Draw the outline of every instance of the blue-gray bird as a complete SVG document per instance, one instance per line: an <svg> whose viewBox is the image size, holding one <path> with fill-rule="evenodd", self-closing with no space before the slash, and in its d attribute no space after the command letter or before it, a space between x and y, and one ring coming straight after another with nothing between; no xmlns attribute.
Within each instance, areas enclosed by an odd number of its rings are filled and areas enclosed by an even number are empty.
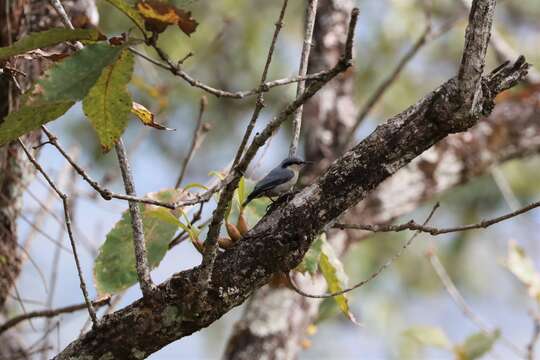
<svg viewBox="0 0 540 360"><path fill-rule="evenodd" d="M282 195L290 191L296 183L298 179L299 171L307 162L297 157L288 157L281 162L277 167L272 170L256 184L253 191L249 195L243 205L244 207L255 198L264 197L274 197Z"/></svg>

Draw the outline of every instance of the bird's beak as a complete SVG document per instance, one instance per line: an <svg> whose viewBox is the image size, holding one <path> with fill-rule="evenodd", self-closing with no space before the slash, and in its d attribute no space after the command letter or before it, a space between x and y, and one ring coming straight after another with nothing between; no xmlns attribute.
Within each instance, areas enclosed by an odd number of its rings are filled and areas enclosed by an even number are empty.
<svg viewBox="0 0 540 360"><path fill-rule="evenodd" d="M303 165L309 165L315 163L312 161L305 161L304 160Z"/></svg>

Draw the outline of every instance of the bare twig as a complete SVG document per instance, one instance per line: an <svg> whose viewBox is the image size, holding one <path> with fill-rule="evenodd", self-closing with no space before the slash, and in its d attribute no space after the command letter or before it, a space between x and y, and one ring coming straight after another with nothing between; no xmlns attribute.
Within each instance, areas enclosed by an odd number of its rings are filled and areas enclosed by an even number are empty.
<svg viewBox="0 0 540 360"><path fill-rule="evenodd" d="M46 306L48 309L52 308L58 277L58 272L60 261L61 252L59 247L57 247L54 252L51 267L51 271L49 280L50 288L47 298ZM76 180L77 174L75 170L71 168L69 164L65 164L66 167L70 168L70 181L68 182L68 186L66 190L68 194L73 194L74 189L76 185ZM59 228L58 236L57 237L60 243L64 237L66 231L64 223ZM53 319L47 318L45 325L46 329L50 327ZM47 360L49 353L45 350L42 354L42 359ZM75 201L72 204L72 209L76 208L75 200L78 198L74 197ZM48 337L45 338L45 343L48 343ZM73 213L72 215L74 218L75 216Z"/></svg>
<svg viewBox="0 0 540 360"><path fill-rule="evenodd" d="M63 204L65 223L69 238L79 278L81 290L90 316L92 319L94 326L97 326L98 320L95 311L91 302L89 299L86 283L82 274L82 271L76 245L74 239L71 223L69 208L68 196L60 190L29 151L24 144L19 138L18 142L22 148L29 160L43 177L44 177L50 186L58 195L61 199Z"/></svg>
<svg viewBox="0 0 540 360"><path fill-rule="evenodd" d="M272 88L287 85L301 81L311 80L319 78L324 71L307 75L301 77L297 76L288 77L265 82L258 87L249 90L239 91L228 91L211 87L192 77L184 71L176 64L170 62L163 63L154 59L134 48L128 48L132 53L153 64L159 67L169 71L175 75L180 77L193 87L199 88L208 93L217 97L220 97L236 99L242 99L262 93L267 92ZM162 49L161 51L161 56L165 56L168 60L168 57Z"/></svg>
<svg viewBox="0 0 540 360"><path fill-rule="evenodd" d="M63 6L60 1L61 0L49 0L49 3L52 5L59 16L63 24L70 29L74 30L74 27L71 22ZM75 47L78 49L82 49L83 45L78 41L75 42Z"/></svg>
<svg viewBox="0 0 540 360"><path fill-rule="evenodd" d="M142 217L139 204L134 201L129 201L129 208L131 219L136 262L136 269L139 281L140 287L144 297L150 297L155 287L151 279L147 256ZM123 180L126 193L135 197L136 193L133 178L124 145L121 137L116 143L115 148Z"/></svg>
<svg viewBox="0 0 540 360"><path fill-rule="evenodd" d="M532 314L533 318L533 331L531 339L528 344L527 347L527 360L534 360L535 358L535 347L540 337L540 319L539 319L537 314Z"/></svg>
<svg viewBox="0 0 540 360"><path fill-rule="evenodd" d="M241 142L238 148L234 159L231 168L234 169L243 154L245 148L250 137L259 115L264 105L263 93L259 93L256 102L255 107ZM263 71L261 77L260 85L262 85L266 80L268 72L272 59L276 43L281 29L283 25L283 20L287 6L289 0L284 0L279 16L278 20L275 24L275 28Z"/></svg>
<svg viewBox="0 0 540 360"><path fill-rule="evenodd" d="M200 203L207 202L215 192L221 188L220 184L212 187L207 191L201 194L194 194L193 197L188 200L184 200L173 203L164 202L148 198L144 198L123 194L115 193L102 186L96 181L79 165L77 163L62 146L55 135L44 126L42 126L42 130L48 137L48 143L55 147L77 172L96 192L100 194L103 199L107 200L111 200L112 198L142 203L164 207L170 209L175 209L186 206L194 205Z"/></svg>
<svg viewBox="0 0 540 360"><path fill-rule="evenodd" d="M21 322L32 319L37 318L52 318L62 314L69 313L81 310L87 307L86 303L79 304L62 307L55 309L35 311L29 312L23 315L17 316L12 318L8 320L0 326L0 334L15 326ZM106 298L91 302L95 309L110 303L110 298Z"/></svg>
<svg viewBox="0 0 540 360"><path fill-rule="evenodd" d="M188 164L192 157L196 149L199 147L204 135L208 131L203 131L204 127L203 126L202 118L208 102L206 97L204 95L200 101L199 113L194 131L190 148L187 155L184 159L181 170L175 185L175 188L179 188L180 185L184 177Z"/></svg>
<svg viewBox="0 0 540 360"><path fill-rule="evenodd" d="M309 0L306 11L304 38L298 74L299 77L305 76L307 72L309 56L312 44L313 33L314 27L318 4L318 0ZM301 130L302 120L303 106L301 106L294 112L293 125L293 133L289 150L289 156L293 156L296 155ZM297 84L297 88L296 97L300 96L305 91L305 81L299 81Z"/></svg>
<svg viewBox="0 0 540 360"><path fill-rule="evenodd" d="M354 140L356 132L367 116L393 83L395 82L405 67L414 57L427 42L428 37L431 31L431 22L428 21L426 25L425 29L410 49L406 52L386 79L377 87L372 95L368 99L359 112L355 123L349 132L343 143L343 150L345 150Z"/></svg>
<svg viewBox="0 0 540 360"><path fill-rule="evenodd" d="M469 306L451 279L434 250L429 250L426 254L433 268L447 292L453 301L466 317L470 319L484 334L491 334L490 326L475 313ZM507 338L501 335L501 341L509 348L521 357L524 357L524 353L520 348Z"/></svg>
<svg viewBox="0 0 540 360"><path fill-rule="evenodd" d="M298 288L290 276L290 271L286 275L290 284L294 291L301 295L305 297L312 298L328 298L338 296L349 292L353 290L363 286L368 283L374 279L402 255L407 248L411 245L413 241L422 231L416 231L402 246L398 252L369 276L369 277L350 287L342 290L330 293L319 295L309 294ZM435 212L439 208L439 203L436 203L430 212L423 224L426 225L431 219Z"/></svg>
<svg viewBox="0 0 540 360"><path fill-rule="evenodd" d="M185 230L183 230L169 243L168 248L170 249L179 244L183 241L189 237L189 233ZM193 216L190 221L191 226L192 225L199 221L201 218L202 213L204 205L204 203L201 203L198 210L197 211Z"/></svg>
<svg viewBox="0 0 540 360"><path fill-rule="evenodd" d="M406 223L397 225L366 225L348 224L336 223L333 227L341 229L353 229L364 230L374 232L397 232L405 230L411 230L425 232L435 236L448 233L464 231L476 229L483 229L493 225L517 216L539 207L540 207L540 201L530 204L517 210L494 218L483 220L477 223L454 227L444 228L438 228L429 226L421 225L412 220Z"/></svg>

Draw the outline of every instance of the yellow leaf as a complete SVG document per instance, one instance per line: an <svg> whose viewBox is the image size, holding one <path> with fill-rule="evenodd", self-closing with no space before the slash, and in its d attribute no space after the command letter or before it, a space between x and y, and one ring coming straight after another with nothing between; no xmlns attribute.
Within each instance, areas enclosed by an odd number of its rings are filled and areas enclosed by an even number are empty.
<svg viewBox="0 0 540 360"><path fill-rule="evenodd" d="M175 129L165 127L155 122L155 117L153 113L145 107L139 103L133 102L132 105L131 111L144 125L152 127L160 130L175 131Z"/></svg>
<svg viewBox="0 0 540 360"><path fill-rule="evenodd" d="M150 31L160 33L164 31L167 26L176 24L188 36L195 31L198 25L197 21L192 18L190 12L178 8L173 5L157 0L148 0L144 1L137 1L136 8L145 20L145 28Z"/></svg>

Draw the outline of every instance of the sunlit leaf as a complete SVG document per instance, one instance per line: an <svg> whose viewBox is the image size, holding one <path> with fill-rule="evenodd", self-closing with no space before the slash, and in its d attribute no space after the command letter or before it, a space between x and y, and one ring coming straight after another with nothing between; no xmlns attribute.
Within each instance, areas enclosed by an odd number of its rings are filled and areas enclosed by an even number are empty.
<svg viewBox="0 0 540 360"><path fill-rule="evenodd" d="M336 292L347 288L348 278L345 272L342 264L331 246L326 240L325 236L321 235L320 239L322 240L320 259L319 265L322 273L327 283L329 292ZM354 316L350 310L348 299L345 293L337 296L333 297L343 314L349 318L353 323L358 324Z"/></svg>
<svg viewBox="0 0 540 360"><path fill-rule="evenodd" d="M153 113L145 107L137 102L133 102L132 105L131 111L144 125L152 127L161 130L166 130L170 131L175 129L168 128L159 124L155 122L155 117Z"/></svg>
<svg viewBox="0 0 540 360"><path fill-rule="evenodd" d="M70 101L62 102L47 103L25 106L20 109L20 110L9 113L0 124L0 146L16 139L20 136L38 128L42 125L48 122L56 119L65 113L70 108L73 106L74 102Z"/></svg>
<svg viewBox="0 0 540 360"><path fill-rule="evenodd" d="M82 100L87 94L90 89L100 77L103 69L115 61L118 57L124 47L118 46L112 46L104 43L90 44L70 57L54 65L38 83L42 89L41 101L48 102L75 101Z"/></svg>
<svg viewBox="0 0 540 360"><path fill-rule="evenodd" d="M419 325L410 328L403 332L403 336L410 338L416 342L423 346L439 347L445 349L451 349L452 345L445 333L441 328L430 326Z"/></svg>
<svg viewBox="0 0 540 360"><path fill-rule="evenodd" d="M188 190L192 188L199 188L204 190L208 190L208 187L202 184L198 183L189 183L183 188L186 190Z"/></svg>
<svg viewBox="0 0 540 360"><path fill-rule="evenodd" d="M106 239L100 249L94 264L94 275L97 289L100 294L119 292L135 284L137 280L130 213L127 209L122 215L121 219L107 235ZM179 228L188 228L178 220L180 212L153 205L139 204L143 220L143 225L149 265L152 268L156 267L166 254L171 240ZM147 197L165 202L187 200L188 193L180 189L168 189L155 193L148 194Z"/></svg>
<svg viewBox="0 0 540 360"><path fill-rule="evenodd" d="M8 58L12 56L22 54L35 49L49 47L66 41L89 40L95 41L100 40L104 40L105 38L100 32L94 29L76 29L72 30L67 28L54 28L40 32L30 33L14 43L10 46L0 48L0 60Z"/></svg>
<svg viewBox="0 0 540 360"><path fill-rule="evenodd" d="M217 171L210 171L209 174L209 176L214 176L220 179L220 180L224 180L225 178L225 174L223 172Z"/></svg>
<svg viewBox="0 0 540 360"><path fill-rule="evenodd" d="M140 30L144 32L144 20L138 11L134 8L125 0L105 0L129 17L133 22Z"/></svg>
<svg viewBox="0 0 540 360"><path fill-rule="evenodd" d="M188 36L195 31L198 25L197 21L192 18L190 12L178 8L173 5L157 0L147 0L143 1L137 1L136 8L145 20L145 28L150 31L158 33L162 32L170 25L177 25Z"/></svg>
<svg viewBox="0 0 540 360"><path fill-rule="evenodd" d="M480 332L472 335L467 338L464 343L455 347L454 351L458 360L472 360L477 359L481 357L490 351L497 340L500 336L500 331L496 330L495 332L489 333Z"/></svg>
<svg viewBox="0 0 540 360"><path fill-rule="evenodd" d="M131 97L127 90L127 86L131 78L134 62L133 55L125 49L121 54L117 61L106 67L97 81L83 101L83 109L85 114L92 124L98 135L102 148L106 151L110 150L125 130L132 104Z"/></svg>
<svg viewBox="0 0 540 360"><path fill-rule="evenodd" d="M323 242L323 237L325 236L324 234L315 239L311 246L306 253L302 261L298 266L296 270L303 273L307 272L313 275L317 272L321 254L321 250Z"/></svg>
<svg viewBox="0 0 540 360"><path fill-rule="evenodd" d="M238 187L236 193L237 191L237 195L240 206L244 203L247 197L245 182L245 180L243 176L242 176L239 181Z"/></svg>
<svg viewBox="0 0 540 360"><path fill-rule="evenodd" d="M530 296L540 302L540 274L537 270L531 258L525 253L527 252L514 241L509 242L508 253L505 265L521 282L527 286L529 296Z"/></svg>

